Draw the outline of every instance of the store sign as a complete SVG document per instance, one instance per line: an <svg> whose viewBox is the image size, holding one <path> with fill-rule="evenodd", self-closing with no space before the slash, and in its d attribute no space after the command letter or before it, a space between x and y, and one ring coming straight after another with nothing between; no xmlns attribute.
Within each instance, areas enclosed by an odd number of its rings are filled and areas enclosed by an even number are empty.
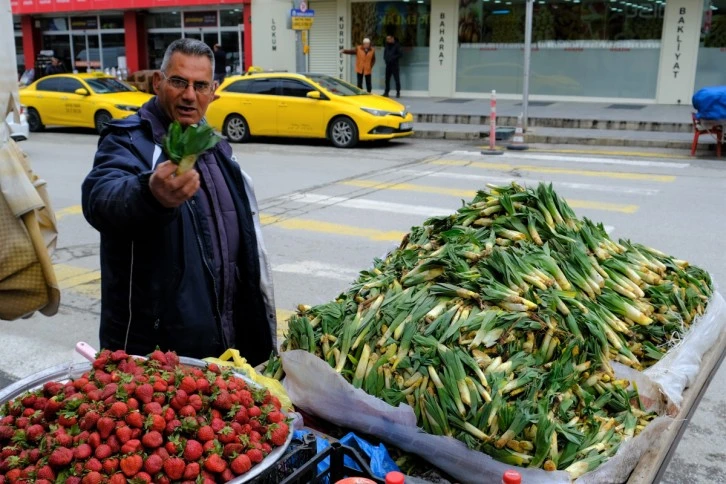
<svg viewBox="0 0 726 484"><path fill-rule="evenodd" d="M91 17L71 17L71 30L90 30L98 28L98 20L96 16Z"/></svg>
<svg viewBox="0 0 726 484"><path fill-rule="evenodd" d="M339 44L338 49L339 51L345 49L345 16L339 16L338 25L338 34ZM345 67L345 56L341 53L339 56L338 76L340 79L344 79Z"/></svg>
<svg viewBox="0 0 726 484"><path fill-rule="evenodd" d="M276 51L277 49L277 25L274 19L275 18L271 19L271 45L272 51Z"/></svg>
<svg viewBox="0 0 726 484"><path fill-rule="evenodd" d="M209 11L205 12L184 12L184 27L187 28L216 27L218 22L217 19L217 11Z"/></svg>
<svg viewBox="0 0 726 484"><path fill-rule="evenodd" d="M443 66L445 60L446 40L446 13L441 11L440 15L440 19L438 27L439 29L438 54L438 58L440 66Z"/></svg>
<svg viewBox="0 0 726 484"><path fill-rule="evenodd" d="M62 12L71 12L108 10L144 9L175 6L173 7L192 6L198 7L207 5L211 8L217 8L220 4L233 3L227 0L130 0L10 0L12 13L15 15ZM211 26L217 26L215 21Z"/></svg>
<svg viewBox="0 0 726 484"><path fill-rule="evenodd" d="M687 8L682 6L679 10L678 20L676 24L676 31L675 42L673 70L674 79L676 79L681 70L680 63L681 57L683 53L681 49L685 35L685 31Z"/></svg>

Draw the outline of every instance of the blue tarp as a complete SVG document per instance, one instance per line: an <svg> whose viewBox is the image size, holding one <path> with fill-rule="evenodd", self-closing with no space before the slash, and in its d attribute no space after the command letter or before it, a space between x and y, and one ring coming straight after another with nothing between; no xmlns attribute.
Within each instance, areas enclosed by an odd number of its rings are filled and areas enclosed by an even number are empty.
<svg viewBox="0 0 726 484"><path fill-rule="evenodd" d="M698 119L713 120L726 120L726 86L717 86L713 87L706 87L701 89L695 93L692 99L692 103L697 112L696 116Z"/></svg>
<svg viewBox="0 0 726 484"><path fill-rule="evenodd" d="M370 461L369 465L374 475L379 478L383 479L388 472L399 471L399 468L390 456L386 448L382 443L377 446L371 444L358 436L354 433L350 432L338 441L342 444L354 448L363 458L368 457ZM316 434L317 452L320 453L330 446L329 441ZM327 470L330 464L330 458L327 458L318 465L318 474L321 474ZM345 456L344 461L345 465L351 468L361 470L353 460ZM309 432L304 431L295 431L293 437L299 439Z"/></svg>

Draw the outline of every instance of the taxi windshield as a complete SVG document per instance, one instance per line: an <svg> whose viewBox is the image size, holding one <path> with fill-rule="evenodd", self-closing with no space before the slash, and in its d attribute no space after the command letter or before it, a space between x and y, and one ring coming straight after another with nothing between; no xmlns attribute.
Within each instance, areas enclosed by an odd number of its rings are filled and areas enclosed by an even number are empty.
<svg viewBox="0 0 726 484"><path fill-rule="evenodd" d="M333 94L341 96L347 96L368 95L367 92L341 80L330 76L310 74L312 75L307 75L308 78L317 83L326 90Z"/></svg>
<svg viewBox="0 0 726 484"><path fill-rule="evenodd" d="M123 92L132 92L133 88L114 78L102 78L88 79L84 79L96 94L103 94Z"/></svg>

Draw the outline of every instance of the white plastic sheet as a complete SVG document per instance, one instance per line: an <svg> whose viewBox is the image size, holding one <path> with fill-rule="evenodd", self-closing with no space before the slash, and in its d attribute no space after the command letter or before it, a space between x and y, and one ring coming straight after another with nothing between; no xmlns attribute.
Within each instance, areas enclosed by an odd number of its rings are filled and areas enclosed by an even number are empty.
<svg viewBox="0 0 726 484"><path fill-rule="evenodd" d="M395 408L375 397L355 388L324 361L305 351L296 350L282 353L282 362L286 376L283 383L295 406L338 425L375 436L403 450L417 454L456 479L464 483L498 482L505 470L511 468L482 453L470 450L461 442L452 438L430 435L417 428L414 411L405 403ZM649 403L648 407L660 412L664 409L661 399L661 392L671 404L679 405L682 400L682 393L697 375L703 355L714 343L726 325L726 304L721 294L715 293L708 305L706 314L697 320L679 345L647 372L638 372L622 365L614 364L618 376L628 378L636 383L643 398ZM621 445L616 455L595 470L582 476L576 483L591 484L624 482L647 450L658 443L661 435L674 420L662 415L651 422L642 433ZM565 471L547 472L543 470L517 468L525 482L550 483L570 483L570 477Z"/></svg>

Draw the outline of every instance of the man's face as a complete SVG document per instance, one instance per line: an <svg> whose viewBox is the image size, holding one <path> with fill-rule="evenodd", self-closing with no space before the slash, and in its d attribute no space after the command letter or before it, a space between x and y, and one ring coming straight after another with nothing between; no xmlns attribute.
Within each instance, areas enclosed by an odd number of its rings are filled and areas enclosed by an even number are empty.
<svg viewBox="0 0 726 484"><path fill-rule="evenodd" d="M178 120L183 127L199 123L204 116L209 104L214 98L214 90L211 61L206 56L191 56L176 52L171 57L168 68L166 73L155 72L153 82L161 107L172 120ZM212 88L207 94L198 92L194 88L194 83L208 83ZM187 81L188 85L184 88L176 87L174 83L179 83L179 79Z"/></svg>
<svg viewBox="0 0 726 484"><path fill-rule="evenodd" d="M386 39L387 43L393 43L394 41L393 37L391 36L387 36Z"/></svg>
<svg viewBox="0 0 726 484"><path fill-rule="evenodd" d="M370 42L363 42L363 47L367 49L370 48Z"/></svg>

